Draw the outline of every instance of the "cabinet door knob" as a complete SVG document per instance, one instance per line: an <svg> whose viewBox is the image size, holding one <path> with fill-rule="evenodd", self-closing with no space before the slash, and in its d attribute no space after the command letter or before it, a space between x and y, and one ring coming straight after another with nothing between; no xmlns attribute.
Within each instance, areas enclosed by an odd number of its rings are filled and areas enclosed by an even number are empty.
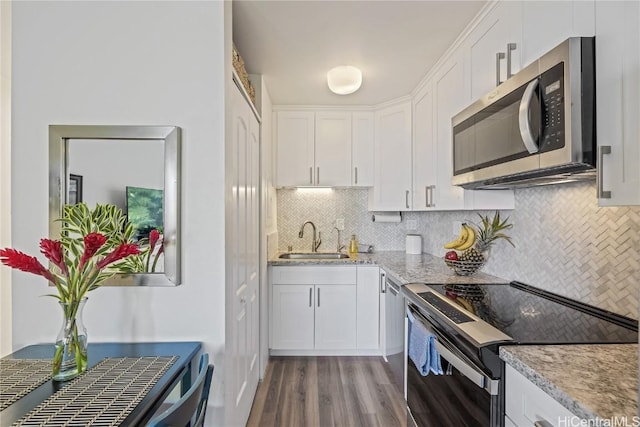
<svg viewBox="0 0 640 427"><path fill-rule="evenodd" d="M503 52L497 52L496 55L496 86L498 86L502 83L501 81L500 64L501 60L505 58L505 53Z"/></svg>
<svg viewBox="0 0 640 427"><path fill-rule="evenodd" d="M611 154L611 146L603 145L598 147L597 156L597 198L602 199L611 199L611 191L605 191L603 182L604 170L603 160L605 154Z"/></svg>

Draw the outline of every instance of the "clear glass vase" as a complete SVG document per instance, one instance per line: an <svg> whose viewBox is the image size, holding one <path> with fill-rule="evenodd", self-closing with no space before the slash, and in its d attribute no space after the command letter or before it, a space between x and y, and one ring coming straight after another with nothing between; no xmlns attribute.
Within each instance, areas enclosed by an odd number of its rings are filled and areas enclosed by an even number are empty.
<svg viewBox="0 0 640 427"><path fill-rule="evenodd" d="M52 379L55 381L66 381L74 378L85 371L87 367L87 335L82 316L87 299L86 297L76 302L59 302L63 312L63 322L55 344L55 352L52 365Z"/></svg>

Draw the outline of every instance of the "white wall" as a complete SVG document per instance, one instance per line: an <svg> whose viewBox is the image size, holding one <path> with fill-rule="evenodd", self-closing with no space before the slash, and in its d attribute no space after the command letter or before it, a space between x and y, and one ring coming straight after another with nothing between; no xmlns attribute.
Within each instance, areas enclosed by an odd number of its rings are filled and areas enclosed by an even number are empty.
<svg viewBox="0 0 640 427"><path fill-rule="evenodd" d="M182 286L163 288L103 288L93 291L84 313L90 341L141 341L186 340L202 341L216 368L207 416L209 425L222 425L224 333L224 168L224 2L99 2L13 2L13 116L12 175L13 246L34 255L38 253L38 242L48 231L48 172L47 125L59 124L177 125L183 129L182 162ZM55 300L41 296L49 291L41 278L19 272L13 272L13 349L39 342L52 342L58 331L60 315Z"/></svg>
<svg viewBox="0 0 640 427"><path fill-rule="evenodd" d="M11 243L11 212L10 208L11 184L11 149L10 145L11 141L11 26L11 2L5 1L0 1L0 143L0 247L9 247ZM0 268L0 357L11 352L11 278L10 269Z"/></svg>

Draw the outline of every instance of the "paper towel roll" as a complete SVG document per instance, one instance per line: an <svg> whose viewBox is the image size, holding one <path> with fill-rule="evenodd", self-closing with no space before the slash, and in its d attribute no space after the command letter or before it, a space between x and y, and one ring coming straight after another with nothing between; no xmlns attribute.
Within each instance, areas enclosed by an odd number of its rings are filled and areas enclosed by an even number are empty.
<svg viewBox="0 0 640 427"><path fill-rule="evenodd" d="M410 234L406 236L406 254L422 254L422 235Z"/></svg>
<svg viewBox="0 0 640 427"><path fill-rule="evenodd" d="M401 221L401 216L400 212L381 212L379 213L374 213L372 216L372 221L375 222L398 223L402 222Z"/></svg>

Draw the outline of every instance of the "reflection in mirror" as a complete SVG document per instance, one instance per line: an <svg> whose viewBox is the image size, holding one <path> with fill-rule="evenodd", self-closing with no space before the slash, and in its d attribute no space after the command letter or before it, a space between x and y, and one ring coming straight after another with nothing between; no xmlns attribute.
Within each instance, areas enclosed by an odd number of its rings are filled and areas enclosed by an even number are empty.
<svg viewBox="0 0 640 427"><path fill-rule="evenodd" d="M135 239L144 250L149 248L149 242L157 238L156 230L161 234L153 253L130 264L131 274L119 274L105 284L110 285L176 285L180 283L179 218L179 183L180 129L176 127L152 126L80 126L51 125L49 129L50 137L50 236L55 238L60 232L59 223L55 220L61 217L63 205L76 202L72 188L71 176L82 176L82 201L92 208L97 204L113 204L121 208L136 230Z"/></svg>

